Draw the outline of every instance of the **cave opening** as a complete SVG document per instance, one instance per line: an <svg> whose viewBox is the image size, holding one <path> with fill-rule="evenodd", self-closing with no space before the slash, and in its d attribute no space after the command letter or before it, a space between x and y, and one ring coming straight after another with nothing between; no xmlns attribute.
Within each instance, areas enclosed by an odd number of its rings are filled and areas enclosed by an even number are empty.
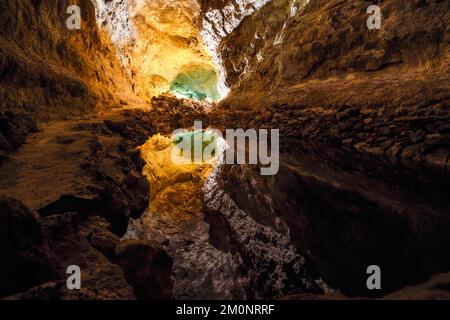
<svg viewBox="0 0 450 320"><path fill-rule="evenodd" d="M224 77L221 68L221 61L217 57L211 38L204 35L209 32L201 22L202 18L201 2L194 0L172 1L114 1L94 0L98 25L106 29L115 47L116 55L133 86L134 92L143 99L150 99L155 96L170 92L180 98L185 98L200 101L214 102L223 98Z"/></svg>
<svg viewBox="0 0 450 320"><path fill-rule="evenodd" d="M203 66L190 65L181 69L177 76L172 81L170 85L170 91L178 97L191 99L199 101L206 101L210 102L219 100L220 96L217 89L218 85L218 78L216 70L212 68L203 67Z"/></svg>

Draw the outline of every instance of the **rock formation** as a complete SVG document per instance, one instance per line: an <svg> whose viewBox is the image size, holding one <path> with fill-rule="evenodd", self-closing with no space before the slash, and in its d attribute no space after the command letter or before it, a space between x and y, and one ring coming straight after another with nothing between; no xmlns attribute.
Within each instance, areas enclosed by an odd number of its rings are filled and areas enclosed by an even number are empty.
<svg viewBox="0 0 450 320"><path fill-rule="evenodd" d="M199 3L195 0L166 1L162 0L152 1L134 1L116 0L110 1L96 0L99 23L108 30L112 40L116 45L120 59L130 74L132 84L138 94L143 96L150 97L163 93L171 89L176 92L187 94L199 93L204 98L215 100L219 98L216 87L217 79L216 67L208 53L200 33L202 16Z"/></svg>
<svg viewBox="0 0 450 320"><path fill-rule="evenodd" d="M81 30L69 30L66 25L67 9L71 3L67 1L53 2L33 1L4 1L0 4L1 18L1 43L0 47L1 67L1 89L2 111L9 110L16 112L20 111L35 115L40 120L45 120L85 114L89 112L110 108L120 104L121 94L126 95L131 91L114 51L111 41L104 30L97 28L94 5L88 0L83 0L78 2L81 10L82 20Z"/></svg>
<svg viewBox="0 0 450 320"><path fill-rule="evenodd" d="M366 26L368 1L272 1L254 14L245 18L239 26L222 40L219 49L232 93L214 109L213 124L223 128L279 128L284 146L281 158L282 166L278 175L265 180L251 167L223 167L217 183L233 199L237 206L261 225L279 226L310 264L310 270L320 275L327 284L351 296L368 294L364 280L366 276L363 266L379 260L385 266L389 285L383 289L389 292L408 284L426 280L431 274L448 269L448 258L442 247L448 247L447 211L449 141L446 127L450 116L448 105L449 93L448 25L440 23L448 18L449 3L442 1L386 1L379 5L383 13L382 30L369 30ZM231 219L229 210L220 210L234 234L241 232ZM219 208L228 204L216 204Z"/></svg>
<svg viewBox="0 0 450 320"><path fill-rule="evenodd" d="M449 1L442 0L347 1L343 0L155 0L79 0L82 30L69 30L66 25L68 1L14 1L0 4L0 299L338 299L361 298L409 299L449 299L448 272L450 268L450 184L450 62ZM260 176L260 165L205 163L182 167L167 162L174 143L171 134L175 129L192 129L195 120L201 120L204 128L280 129L280 171L274 176ZM382 290L368 291L366 268L376 263L383 271ZM81 289L72 291L66 286L67 268L73 264L81 268ZM367 7L376 3L382 11L381 29L369 30Z"/></svg>
<svg viewBox="0 0 450 320"><path fill-rule="evenodd" d="M276 103L306 105L317 107L326 104L333 105L358 103L387 104L390 99L408 94L411 81L416 80L424 87L434 88L433 80L444 82L448 73L448 25L441 23L447 19L448 5L447 1L386 1L379 5L382 13L382 29L370 31L366 26L368 15L366 11L371 2L365 1L287 1L272 1L259 11L243 20L237 29L222 40L219 50L227 73L227 82L234 93L223 103L233 105L234 99L245 98L245 103L259 108ZM384 92L383 99L378 97L379 83L405 83L394 93ZM365 85L369 89L350 96L348 86L358 89ZM321 88L325 80L332 83ZM389 85L386 90L396 90ZM345 89L347 95L339 95Z"/></svg>

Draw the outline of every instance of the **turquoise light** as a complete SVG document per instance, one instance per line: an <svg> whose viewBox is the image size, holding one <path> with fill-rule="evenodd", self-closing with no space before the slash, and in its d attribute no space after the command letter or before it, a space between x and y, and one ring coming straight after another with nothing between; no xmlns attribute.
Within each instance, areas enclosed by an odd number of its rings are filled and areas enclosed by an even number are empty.
<svg viewBox="0 0 450 320"><path fill-rule="evenodd" d="M214 101L219 100L220 96L217 90L218 77L216 71L212 69L208 69L203 66L193 65L189 65L184 68L182 72L179 73L171 83L170 90L177 95L187 98L202 101L207 99Z"/></svg>

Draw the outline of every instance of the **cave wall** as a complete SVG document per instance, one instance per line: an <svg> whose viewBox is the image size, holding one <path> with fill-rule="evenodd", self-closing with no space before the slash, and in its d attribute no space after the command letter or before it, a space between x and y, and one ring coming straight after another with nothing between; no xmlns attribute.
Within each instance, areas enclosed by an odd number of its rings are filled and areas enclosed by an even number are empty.
<svg viewBox="0 0 450 320"><path fill-rule="evenodd" d="M234 239L227 244L240 248L248 246L249 260L258 258L258 245L239 240L242 231L229 204L230 198L243 215L261 227L279 231L286 235L306 261L306 269L330 286L350 296L367 296L382 295L405 286L424 281L434 273L449 270L449 225L448 214L449 210L450 138L448 125L450 117L449 38L449 1L324 1L320 0L300 1L273 0L244 18L233 31L221 37L218 52L231 92L210 115L211 125L220 128L274 128L280 130L281 154L280 173L266 178L260 176L258 170L247 165L221 166L215 185L229 196L218 197L206 190L206 208L213 218L212 227L221 221L228 226L225 238ZM381 264L386 282L381 293L368 292L365 283L367 265ZM375 3L380 6L383 14L381 30L369 30L366 25L368 6ZM272 239L261 240L269 247Z"/></svg>
<svg viewBox="0 0 450 320"><path fill-rule="evenodd" d="M2 103L1 111L26 112L38 120L54 119L72 115L80 115L113 107L119 105L121 95L126 95L131 92L131 88L122 70L108 35L97 26L94 7L90 0L70 1L1 1L0 6L0 95ZM69 30L65 24L69 16L66 12L70 4L78 4L81 9L82 21L81 30Z"/></svg>
<svg viewBox="0 0 450 320"><path fill-rule="evenodd" d="M382 30L369 30L365 24L369 15L365 12L374 1L344 1L340 0L326 1L321 0L303 1L273 0L253 14L244 18L237 28L221 40L218 50L226 73L226 83L232 88L232 93L224 105L232 105L241 102L252 106L272 104L276 100L282 103L295 104L305 99L304 95L299 94L297 100L281 90L294 89L315 81L339 79L343 82L365 80L370 81L375 78L391 75L395 78L410 76L416 78L426 78L432 74L445 78L449 72L449 1L377 1L382 13ZM324 89L322 96L330 93ZM337 98L331 102L338 102Z"/></svg>
<svg viewBox="0 0 450 320"><path fill-rule="evenodd" d="M183 85L187 90L201 92L213 100L218 99L216 64L211 58L200 33L201 29L201 9L197 0L166 1L143 1L115 0L106 2L102 0L95 0L98 22L108 30L112 40L116 45L119 58L128 71L130 79L137 94L143 97L149 98L172 89L174 82L181 75L190 78ZM211 79L204 79L211 73Z"/></svg>
<svg viewBox="0 0 450 320"><path fill-rule="evenodd" d="M219 46L222 40L236 29L245 17L251 15L272 0L228 0L224 1L210 0L200 0L202 15L202 27L201 34L212 57L218 68L218 90L221 97L225 97L231 91L226 82L227 72L222 62L221 52Z"/></svg>
<svg viewBox="0 0 450 320"><path fill-rule="evenodd" d="M348 296L381 296L407 286L425 281L433 274L447 271L450 264L448 249L450 245L448 204L428 198L419 189L428 189L428 195L434 194L437 198L444 199L449 190L448 185L431 182L425 184L417 180L406 182L404 177L382 170L375 175L367 175L375 166L365 159L356 160L352 154L346 154L350 158L345 161L345 151L332 150L335 161L326 160L322 155L307 155L291 151L280 155L280 170L277 175L264 177L259 174L260 167L246 165L222 166L204 189L208 220L214 233L213 240L221 234L227 240L222 246L244 247L243 255L252 262L247 270L251 277L257 277L252 269L260 261L266 259L275 264L277 255L272 252L259 255L258 248L283 247L283 243L274 241L272 236L265 237L252 235L253 228L242 228L242 221L236 218L236 206L244 221L249 220L259 228L286 236L288 244L295 246L295 251L305 259L303 266L315 279L321 279L330 287ZM366 268L374 263L382 268L383 278L382 291L368 291L366 285ZM301 272L284 274L288 281L302 277ZM227 228L216 228L220 220ZM297 292L309 292L303 288ZM289 291L280 290L286 295ZM239 239L253 239L248 241Z"/></svg>

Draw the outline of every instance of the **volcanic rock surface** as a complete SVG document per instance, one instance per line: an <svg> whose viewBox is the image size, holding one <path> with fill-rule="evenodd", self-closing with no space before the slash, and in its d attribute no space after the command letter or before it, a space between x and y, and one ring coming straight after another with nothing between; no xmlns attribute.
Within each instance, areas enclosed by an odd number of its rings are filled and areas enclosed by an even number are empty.
<svg viewBox="0 0 450 320"><path fill-rule="evenodd" d="M124 263L123 249L116 254L116 246L120 244L120 238L126 231L130 217L138 218L148 205L149 185L141 173L143 166L139 151L134 149L141 144L154 132L145 115L126 111L85 119L76 119L48 124L43 130L30 136L27 143L16 153L9 158L1 169L1 193L9 197L2 204L2 212L6 225L16 226L9 228L15 237L3 236L9 241L2 241L2 248L6 254L5 261L11 261L12 266L2 271L2 276L14 283L27 280L21 273L32 274L27 287L38 286L16 297L20 298L79 299L135 299L133 288L126 282L128 264ZM79 265L82 271L82 290L69 291L65 284L66 270L69 265ZM166 273L161 276L161 272L146 276L151 280L170 278L170 259L163 267ZM129 279L130 284L135 286L137 296L158 298L157 295L142 294L138 282ZM170 296L170 281L161 280L160 291L166 290L166 297ZM132 251L125 256L131 258L139 259L138 252ZM23 286L11 286L17 291L7 290L6 294L17 293ZM31 211L20 202L13 202L12 197L21 200ZM41 269L32 268L33 264L42 265ZM149 250L153 250L152 244L144 244ZM18 263L23 260L24 267L20 269ZM148 260L146 266L151 266L153 262ZM13 251L16 258L9 258ZM40 257L40 251L48 254ZM33 269L26 273L25 267ZM25 252L34 252L31 256ZM35 240L27 239L36 236ZM16 271L12 275L11 268Z"/></svg>
<svg viewBox="0 0 450 320"><path fill-rule="evenodd" d="M1 17L0 22L0 62L1 78L0 95L2 103L2 110L21 111L34 115L40 120L57 119L74 115L79 115L120 105L120 97L128 95L131 91L108 36L105 30L97 28L94 5L88 0L78 1L82 16L81 30L69 30L65 24L69 16L65 13L71 2L67 1L52 2L19 0L12 2L3 0L0 6Z"/></svg>
<svg viewBox="0 0 450 320"><path fill-rule="evenodd" d="M108 32L117 49L119 59L125 67L133 87L138 95L150 98L170 90L185 92L197 93L212 100L220 98L216 86L218 80L216 66L208 52L200 33L201 29L202 14L200 6L197 0L190 0L168 1L164 0L148 1L138 1L116 0L108 1L96 0L93 1L97 8L98 21Z"/></svg>
<svg viewBox="0 0 450 320"><path fill-rule="evenodd" d="M275 299L344 299L358 297L383 297L387 299L449 298L448 273L450 266L450 117L449 2L444 0L377 0L383 14L381 30L369 30L366 25L368 1L322 0L191 0L175 1L81 0L82 30L68 30L66 25L68 1L17 1L0 3L0 299ZM159 161L156 169L153 156L170 145L172 131L179 128L191 129L195 120L201 120L204 128L280 129L280 170L275 176L260 176L258 165L218 165L178 170ZM382 271L382 291L366 290L366 266L378 264ZM82 273L82 290L67 289L67 268L78 264ZM198 98L228 96L216 104L178 98L167 90Z"/></svg>

